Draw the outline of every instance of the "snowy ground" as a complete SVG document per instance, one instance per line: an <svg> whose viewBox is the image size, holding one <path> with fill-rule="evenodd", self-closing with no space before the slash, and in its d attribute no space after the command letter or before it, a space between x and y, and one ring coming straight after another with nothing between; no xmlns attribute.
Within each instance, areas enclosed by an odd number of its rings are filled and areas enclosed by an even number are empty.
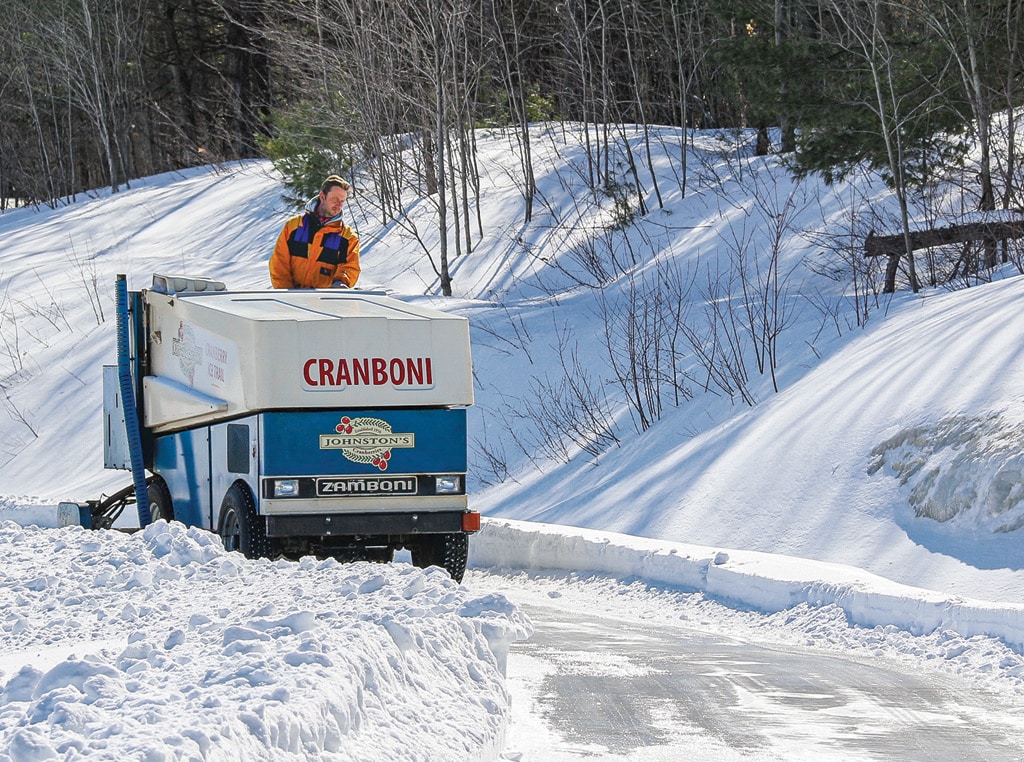
<svg viewBox="0 0 1024 762"><path fill-rule="evenodd" d="M470 410L472 504L492 520L473 544L471 564L514 568L584 570L696 591L758 614L769 630L797 618L812 632L839 617L848 623L851 648L867 647L879 633L904 633L912 657L995 675L1003 689L1018 692L1024 635L1024 461L1018 439L1024 415L1024 324L1019 320L1024 282L1010 266L992 274L997 282L956 292L938 289L875 300L866 328L856 327L848 292L806 264L824 255L809 232L843 232L846 219L891 202L876 178L834 187L792 182L772 159L751 159L722 135L697 136L687 194L680 190L669 130L657 165L666 206L658 209L646 187L650 212L623 234L638 257L626 274L615 269L601 292L578 285L582 265L568 252L590 232L608 233L611 202L589 192L569 165L581 156L571 131L538 128L535 157L542 199L532 225L522 225L514 158L501 134L480 134L483 236L455 265L455 298L439 299L433 269L410 228L376 220L370 190L357 185L349 209L363 239L363 287L378 286L471 318L478 403ZM51 747L64 757L176 759L206 746L208 759L279 759L337 747L357 759L360 748L401 748L426 758L493 753L509 716L508 690L500 674L504 649L530 629L513 602L407 568L249 562L222 552L210 538L171 526L132 535L25 529L62 500L86 500L126 485L127 475L102 469L100 368L115 361L111 287L116 273L128 273L130 288L148 287L153 271L212 276L239 290L267 288L266 260L287 210L278 179L266 163L254 162L150 178L116 194L98 192L53 209L0 213L0 477L0 521L4 584L11 601L0 613L0 759L38 759ZM599 309L602 297L620 305L651 270L672 266L690 274L720 271L739 254L768 251L773 218L787 223L779 232L789 314L779 347L779 393L750 364L751 407L699 386L699 368L687 369L692 398L665 402L665 413L641 435L612 376ZM607 394L607 417L618 440L597 454L545 437L553 382L571 356L582 359L577 371ZM427 250L436 245L428 205L409 205ZM317 671L334 676L329 691L303 688ZM441 727L415 722L429 704Z"/></svg>
<svg viewBox="0 0 1024 762"><path fill-rule="evenodd" d="M502 595L478 595L452 582L441 569L420 570L410 565L340 564L334 561L251 561L224 551L214 534L160 521L135 534L74 528L39 530L4 522L0 527L0 581L7 597L0 621L0 759L21 762L48 759L378 760L491 758L503 747L509 707L503 672L510 642L529 633L529 623Z"/></svg>

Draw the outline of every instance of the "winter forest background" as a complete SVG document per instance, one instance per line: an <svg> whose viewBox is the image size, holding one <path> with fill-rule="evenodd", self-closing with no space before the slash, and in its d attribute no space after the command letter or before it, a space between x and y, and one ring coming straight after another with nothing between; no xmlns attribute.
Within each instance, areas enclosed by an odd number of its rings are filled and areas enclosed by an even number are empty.
<svg viewBox="0 0 1024 762"><path fill-rule="evenodd" d="M529 223L538 202L529 123L555 121L601 125L584 131L587 183L616 202L623 223L661 202L664 190L650 167L654 134L628 144L620 124L681 126L690 130L755 128L757 153L779 152L798 176L815 171L831 181L863 168L881 170L899 203L896 219L857 218L852 233L862 236L871 230L910 231L910 216L1020 207L1021 177L1012 114L1022 95L1024 5L1006 0L522 0L294 0L8 0L0 24L0 205L49 204L104 185L115 191L137 178L169 170L258 156L273 158L297 197L306 196L320 177L358 164L373 180L382 221L403 217L402 196L412 190L435 208L441 244L436 263L442 293L451 293L450 259L472 249L481 231L475 129L504 128L521 167L524 223ZM867 289L919 288L973 276L1013 255L993 243L938 259L848 257L845 276ZM702 177L679 145L675 181L683 193ZM934 198L949 182L963 191L957 199Z"/></svg>

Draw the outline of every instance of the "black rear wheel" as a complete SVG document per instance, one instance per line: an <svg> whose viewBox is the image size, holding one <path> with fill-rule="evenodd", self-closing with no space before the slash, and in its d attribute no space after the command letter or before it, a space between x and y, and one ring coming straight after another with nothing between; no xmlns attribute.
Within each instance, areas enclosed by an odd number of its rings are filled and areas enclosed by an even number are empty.
<svg viewBox="0 0 1024 762"><path fill-rule="evenodd" d="M265 519L257 514L254 500L251 491L244 483L237 482L229 488L222 502L220 513L219 530L225 549L239 551L248 558L270 557L274 554L272 544L266 533Z"/></svg>
<svg viewBox="0 0 1024 762"><path fill-rule="evenodd" d="M421 568L426 568L430 566L439 566L445 569L454 581L461 583L465 573L468 557L468 549L469 535L464 533L448 533L435 535L423 535L416 545L410 548L413 564Z"/></svg>
<svg viewBox="0 0 1024 762"><path fill-rule="evenodd" d="M153 475L148 484L148 497L151 520L154 522L161 519L169 522L175 519L172 500L168 486L161 476Z"/></svg>

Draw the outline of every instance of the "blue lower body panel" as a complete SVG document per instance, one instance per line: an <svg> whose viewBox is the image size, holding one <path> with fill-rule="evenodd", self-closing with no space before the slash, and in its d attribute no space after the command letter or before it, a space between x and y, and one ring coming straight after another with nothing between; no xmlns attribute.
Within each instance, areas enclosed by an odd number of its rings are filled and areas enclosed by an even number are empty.
<svg viewBox="0 0 1024 762"><path fill-rule="evenodd" d="M154 437L153 472L165 480L171 495L175 518L183 523L218 531L221 504L232 483L243 482L249 487L260 515L273 511L272 491L260 486L280 477L297 480L300 490L289 500L277 502L277 512L322 514L366 510L373 511L459 509L466 504L464 477L454 489L442 494L434 475L465 475L467 468L465 408L449 409L409 409L273 411Z"/></svg>
<svg viewBox="0 0 1024 762"><path fill-rule="evenodd" d="M210 529L211 485L211 465L209 441L210 426L204 426L199 428L157 437L154 441L154 464L152 470L166 481L171 495L175 519L189 526L202 526Z"/></svg>

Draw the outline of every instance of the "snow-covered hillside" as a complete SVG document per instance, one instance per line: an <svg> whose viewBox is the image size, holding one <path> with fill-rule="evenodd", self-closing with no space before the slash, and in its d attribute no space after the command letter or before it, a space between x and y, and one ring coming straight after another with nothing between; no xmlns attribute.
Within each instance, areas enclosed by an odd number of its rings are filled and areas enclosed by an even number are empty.
<svg viewBox="0 0 1024 762"><path fill-rule="evenodd" d="M1008 269L978 288L870 298L866 327L860 327L846 282L828 276L843 265L820 241L852 232L852 220L869 209L884 220L889 197L877 179L861 179L836 188L791 180L774 159L749 158L735 136L697 136L685 190L679 185L677 136L666 130L657 162L661 208L642 169L648 212L625 226L614 199L590 193L582 179L580 140L568 130L538 127L534 146L540 192L533 222L524 226L517 164L502 134L479 135L483 235L453 265L455 296L439 298L435 272L425 252L437 246L429 205L412 203L401 225L375 216L372 189L357 182L348 211L362 238L363 287L379 287L471 318L477 397L470 414L471 503L487 517L543 522L704 546L726 566L731 549L799 558L799 579L833 580L833 568L806 563L849 564L886 579L935 591L937 599L964 597L993 602L1009 633L1024 620L1023 461L1017 441L1024 413L1024 324L1015 319L1024 300L1024 280ZM51 209L23 209L0 214L0 403L0 519L39 515L37 506L98 497L130 482L127 473L103 471L100 424L102 365L114 362L113 285L115 273L127 273L130 288L147 287L154 272L206 275L237 289L266 289L268 253L287 214L279 179L267 163L253 162L149 178L118 194L98 193ZM620 382L629 334L672 309L696 340L707 336L708 302L728 304L742 272L778 297L775 373L759 371L752 344L734 378L717 380L679 335L679 367L637 408ZM261 583L247 586L198 632L252 622L303 621L301 610L262 608ZM231 566L245 580L276 574L292 580L299 568L249 564L209 550L190 560L203 575ZM24 593L25 608L0 625L11 648L30 648L34 605L50 606ZM494 602L501 641L529 631L512 606ZM432 595L445 595L429 575L394 569L380 572L382 584L401 586L409 574ZM150 532L133 539L132 554L160 554L166 535ZM369 570L331 569L342 589L362 585ZM45 543L6 523L1 533L30 549ZM60 552L85 553L89 538L71 532ZM41 676L30 673L21 696L38 693ZM21 567L19 583L31 591L32 574ZM767 592L745 602L771 608ZM652 310L657 294L676 294ZM88 682L84 666L69 682ZM0 662L8 687L14 674Z"/></svg>
<svg viewBox="0 0 1024 762"><path fill-rule="evenodd" d="M1020 277L961 291L934 290L872 299L866 328L858 328L848 284L823 276L821 236L850 230L849 218L870 211L883 218L887 194L867 180L837 188L791 180L774 159L747 158L722 136L704 135L693 148L686 194L681 191L673 135L665 135L659 187L665 204L659 209L647 185L648 214L617 230L614 201L590 193L573 165L583 151L571 133L539 128L535 145L540 194L533 222L525 226L514 164L501 134L480 136L482 238L453 264L455 297L437 298L436 275L420 244L437 245L429 207L411 204L408 221L384 224L375 214L371 187L355 193L348 209L363 238L363 287L383 286L471 317L478 404L470 411L474 504L487 515L536 520L853 564L895 580L964 595L1024 602L1023 558L1015 529L1024 519L1021 457L1014 439L1021 416L1022 325L1014 317L1024 293ZM113 361L111 285L116 272L127 272L131 288L147 286L153 270L207 274L235 288L266 288L268 251L287 211L270 165L259 162L150 178L121 193L80 200L55 210L20 210L0 216L5 242L2 276L3 493L20 502L84 499L125 483L124 475L102 470L98 446L100 365ZM678 369L677 389L659 389L659 417L643 435L612 366L626 330L622 316L649 309L651 283L692 284L680 300L683 322L699 334L709 273L736 288L736 261L773 256L779 261L779 295L785 309L776 351L779 394L747 353L743 395L758 401L752 407L713 384L693 354ZM562 381L567 371L583 386L589 405L578 403ZM572 430L592 413L590 440ZM579 244L589 241L595 258L585 259ZM587 286L601 276L603 289Z"/></svg>

